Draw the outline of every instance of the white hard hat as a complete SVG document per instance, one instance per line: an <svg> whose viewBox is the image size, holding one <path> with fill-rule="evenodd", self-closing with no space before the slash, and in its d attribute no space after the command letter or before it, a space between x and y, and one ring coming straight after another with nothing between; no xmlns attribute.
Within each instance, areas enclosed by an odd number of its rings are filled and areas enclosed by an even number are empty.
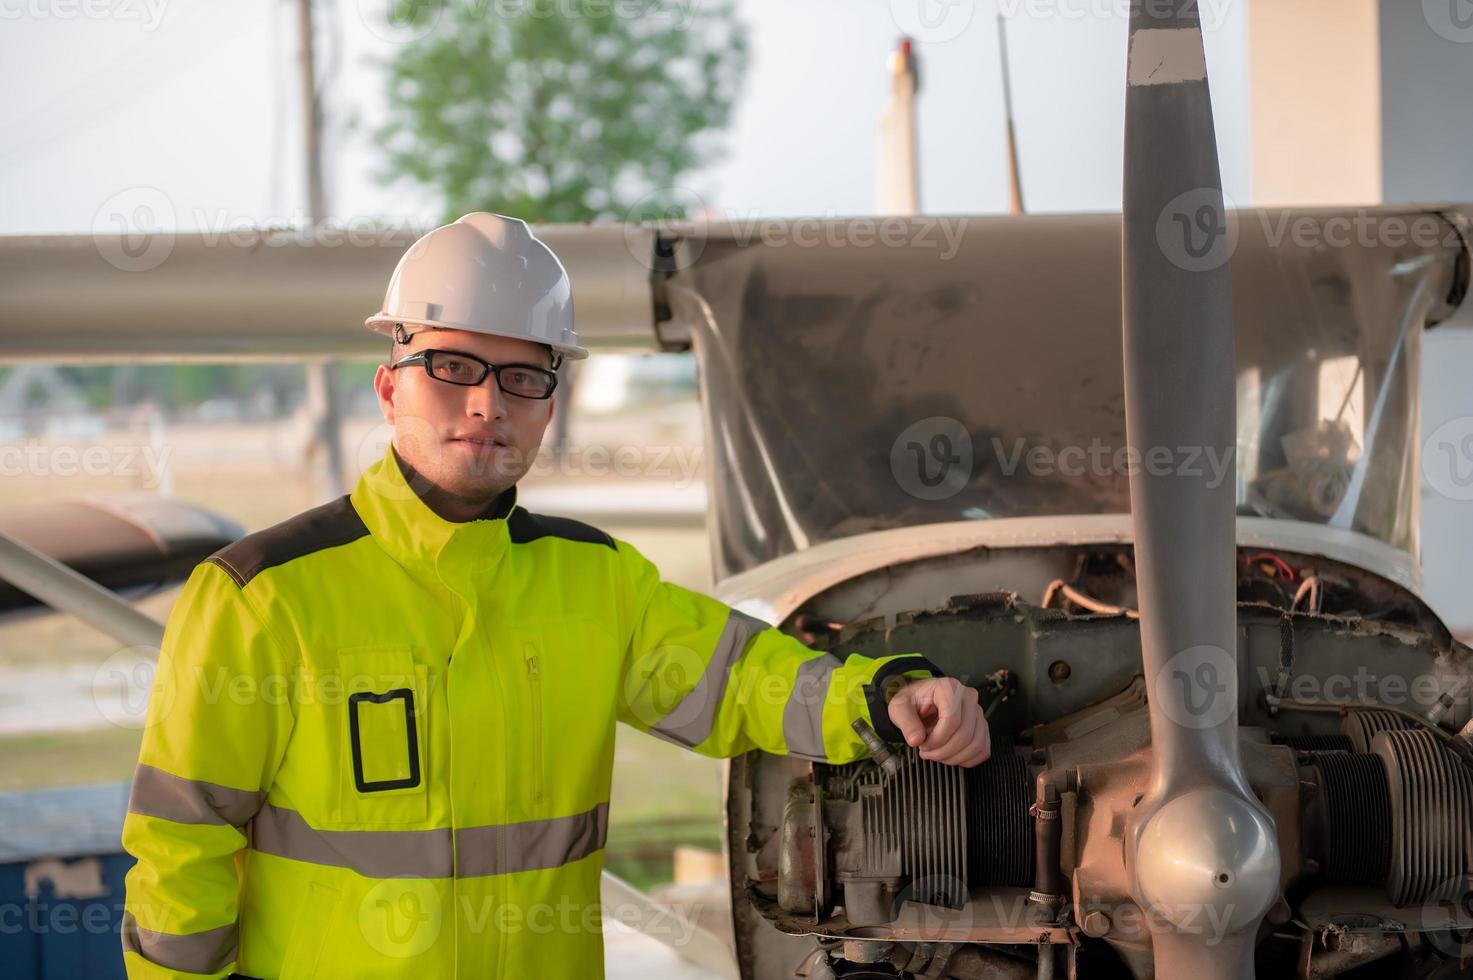
<svg viewBox="0 0 1473 980"><path fill-rule="evenodd" d="M573 359L585 358L589 352L580 346L574 326L574 310L569 277L555 254L520 219L477 211L425 234L404 253L391 277L382 310L365 321L367 327L392 337L400 324L411 334L415 327L464 330L548 344L557 353Z"/></svg>

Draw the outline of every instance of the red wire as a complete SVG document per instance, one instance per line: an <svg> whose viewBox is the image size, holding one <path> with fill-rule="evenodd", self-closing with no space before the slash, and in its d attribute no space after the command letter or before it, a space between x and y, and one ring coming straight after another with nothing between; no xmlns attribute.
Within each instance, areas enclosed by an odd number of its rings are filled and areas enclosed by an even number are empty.
<svg viewBox="0 0 1473 980"><path fill-rule="evenodd" d="M1287 563L1277 556L1266 552L1261 552L1247 559L1248 563L1253 563L1266 560L1274 564L1283 573L1287 580L1292 581L1296 578L1295 573Z"/></svg>

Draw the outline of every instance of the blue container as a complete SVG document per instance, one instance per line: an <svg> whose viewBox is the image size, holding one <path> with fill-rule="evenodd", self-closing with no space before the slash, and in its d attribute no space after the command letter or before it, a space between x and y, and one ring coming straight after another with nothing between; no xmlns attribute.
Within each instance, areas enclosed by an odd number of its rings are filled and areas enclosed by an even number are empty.
<svg viewBox="0 0 1473 980"><path fill-rule="evenodd" d="M121 850L120 835L129 792L128 782L14 793L0 796L0 975L19 980L123 980L125 974L119 939L124 900L124 876L134 860Z"/></svg>

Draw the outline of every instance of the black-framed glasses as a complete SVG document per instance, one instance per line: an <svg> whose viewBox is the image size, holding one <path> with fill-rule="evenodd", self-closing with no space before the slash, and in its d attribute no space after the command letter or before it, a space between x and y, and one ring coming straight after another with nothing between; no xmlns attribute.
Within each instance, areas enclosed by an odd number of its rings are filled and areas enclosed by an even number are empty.
<svg viewBox="0 0 1473 980"><path fill-rule="evenodd" d="M489 373L494 374L501 391L518 397L541 400L549 398L556 388L557 376L554 372L534 365L520 364L491 364L471 355L449 350L427 349L405 356L393 364L395 368L415 364L423 365L427 374L439 381L462 386L473 386L481 384Z"/></svg>

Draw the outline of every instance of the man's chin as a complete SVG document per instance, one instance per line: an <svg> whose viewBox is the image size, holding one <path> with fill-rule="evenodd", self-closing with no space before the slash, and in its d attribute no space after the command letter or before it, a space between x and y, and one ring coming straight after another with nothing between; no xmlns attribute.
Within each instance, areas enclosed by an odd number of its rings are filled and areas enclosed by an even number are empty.
<svg viewBox="0 0 1473 980"><path fill-rule="evenodd" d="M484 486L497 485L504 487L519 480L529 468L529 462L519 450L509 446L473 443L461 440L451 440L446 443L446 468L455 472L459 482L474 483Z"/></svg>

